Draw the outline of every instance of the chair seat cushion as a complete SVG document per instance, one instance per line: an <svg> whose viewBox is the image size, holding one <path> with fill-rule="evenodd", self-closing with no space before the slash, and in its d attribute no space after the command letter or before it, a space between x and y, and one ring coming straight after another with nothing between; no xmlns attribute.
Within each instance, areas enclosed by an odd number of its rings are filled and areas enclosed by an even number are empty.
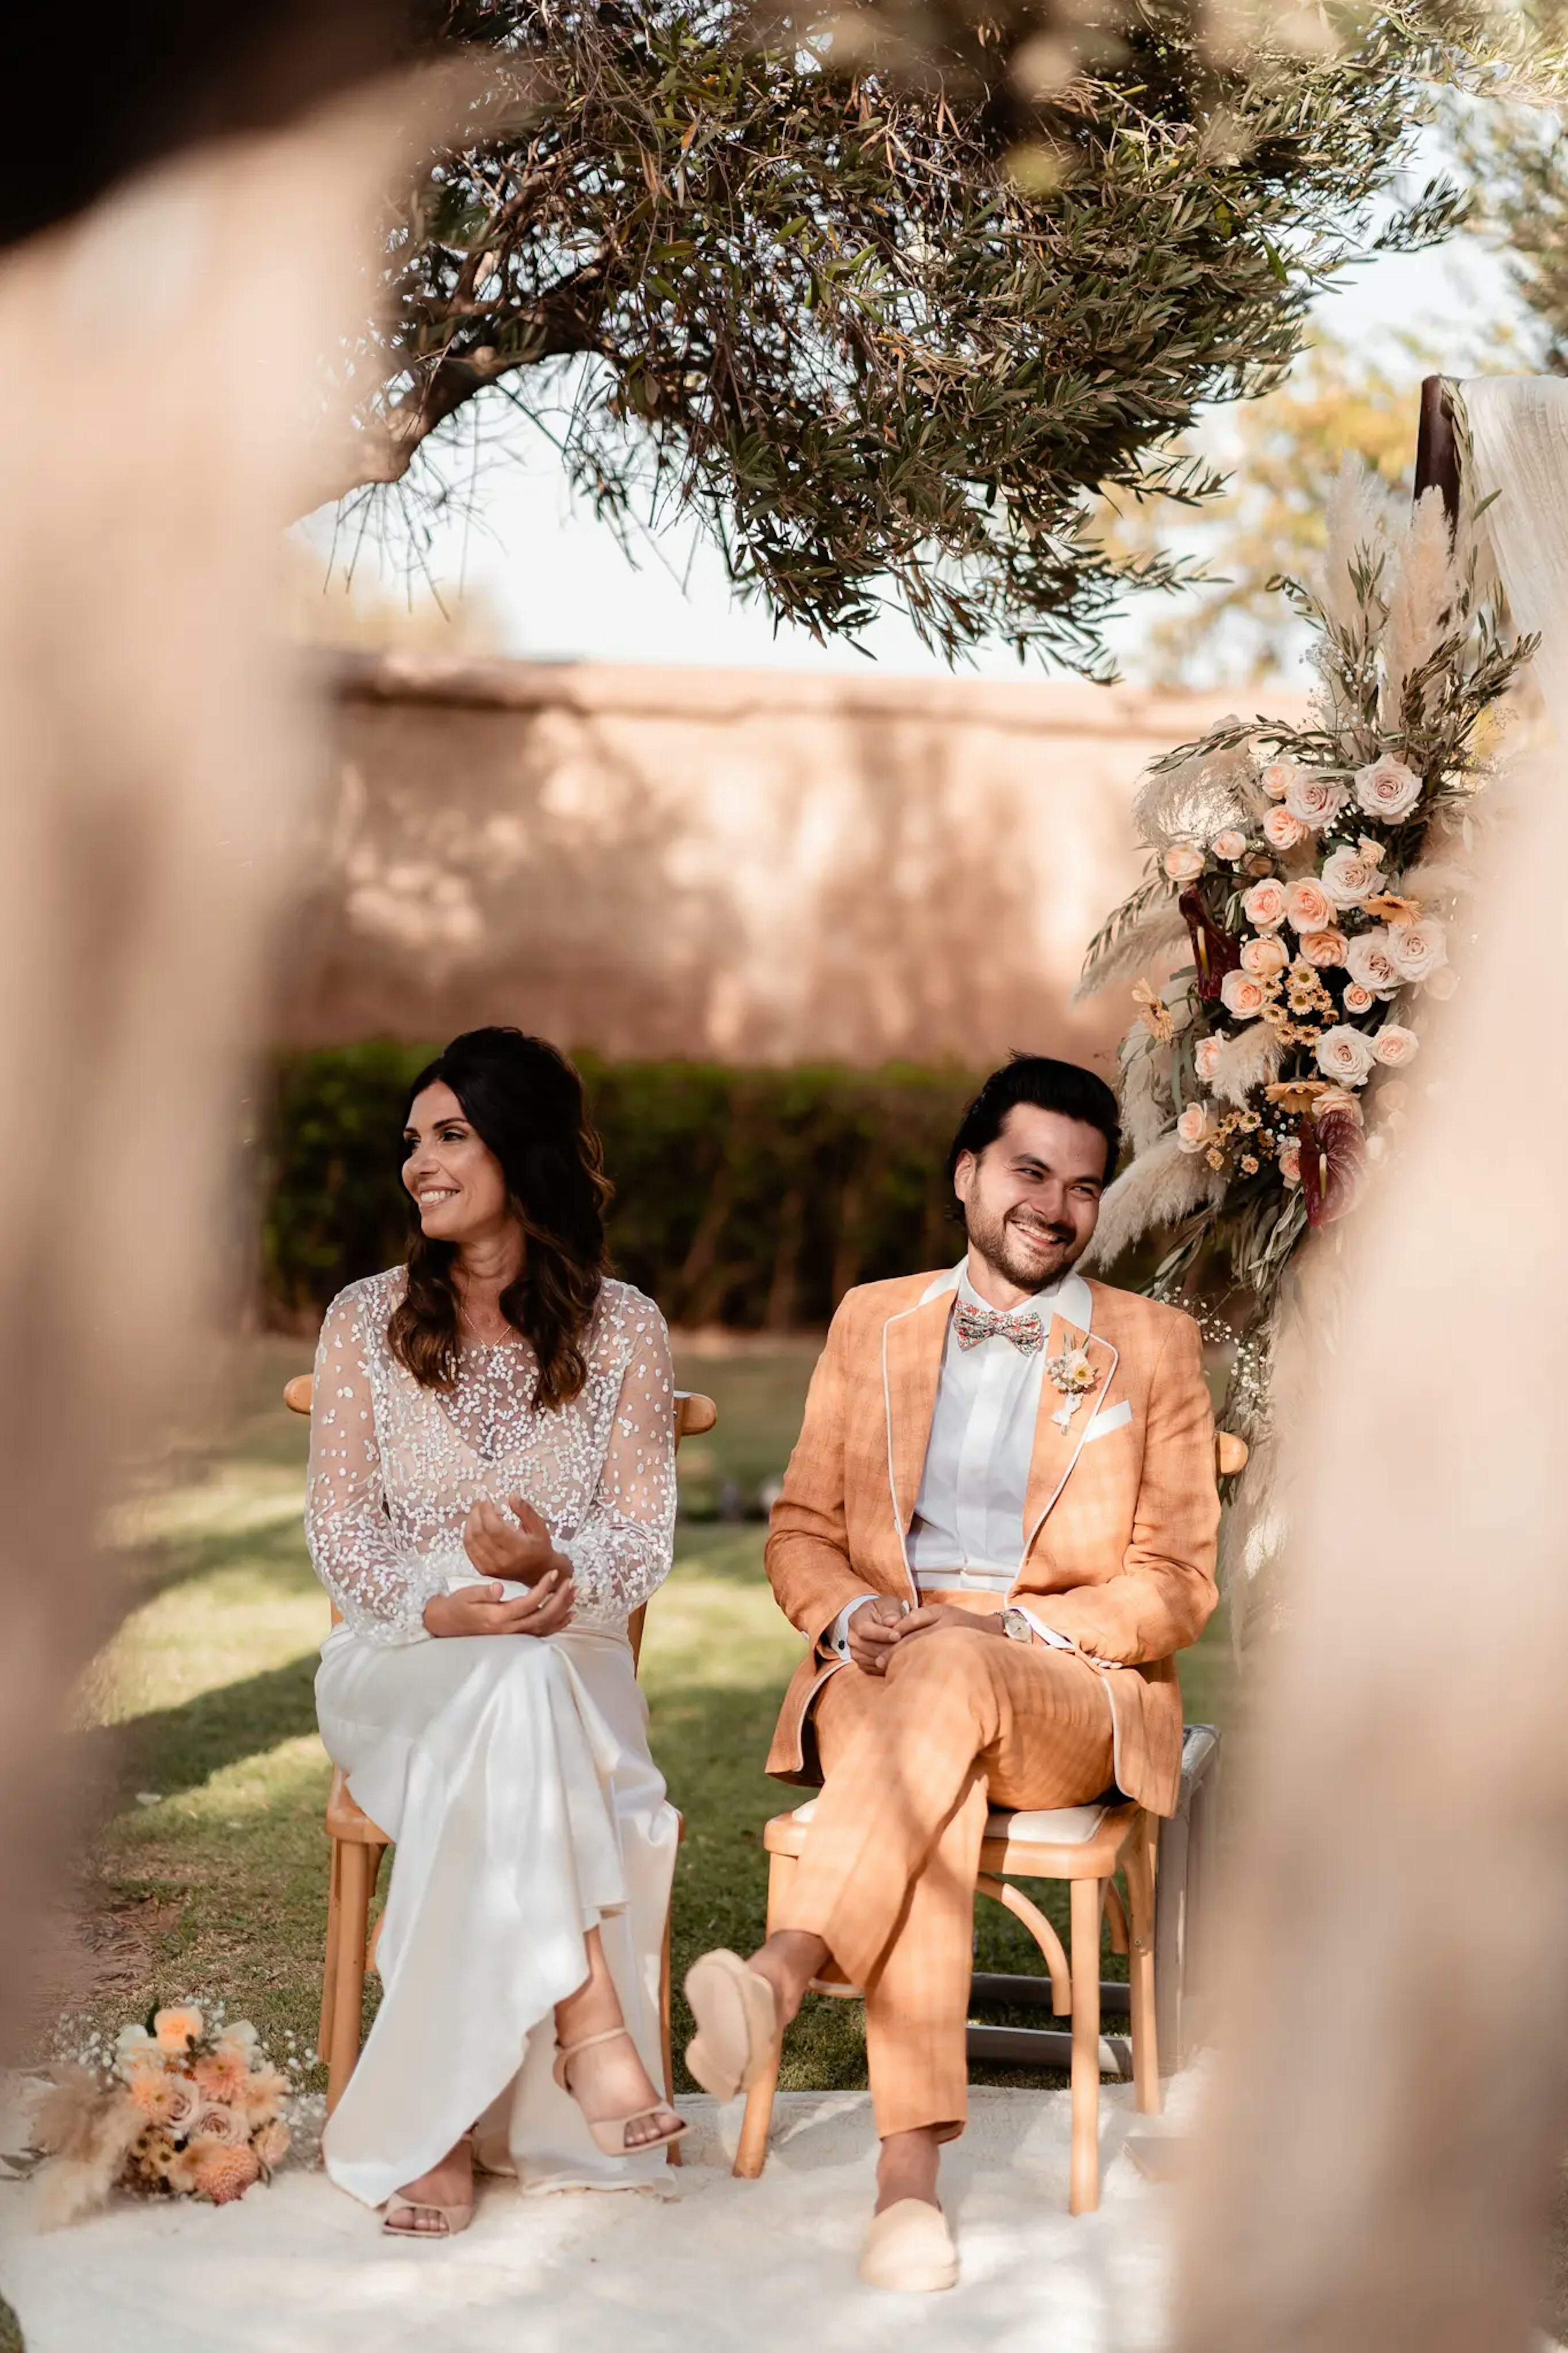
<svg viewBox="0 0 1568 2353"><path fill-rule="evenodd" d="M1109 1800L1097 1800L1089 1804L1053 1810L993 1810L988 1817L985 1836L988 1841L1009 1840L1030 1843L1085 1844L1093 1839L1110 1809ZM807 1826L815 1817L816 1799L794 1810L792 1820Z"/></svg>

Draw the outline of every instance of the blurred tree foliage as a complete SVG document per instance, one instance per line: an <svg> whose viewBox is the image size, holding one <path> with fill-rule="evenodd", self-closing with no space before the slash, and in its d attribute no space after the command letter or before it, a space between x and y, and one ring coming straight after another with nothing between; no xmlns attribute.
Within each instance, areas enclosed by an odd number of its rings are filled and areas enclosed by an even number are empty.
<svg viewBox="0 0 1568 2353"><path fill-rule="evenodd" d="M612 1063L578 1056L616 1191L609 1232L616 1271L653 1295L674 1324L778 1330L824 1324L850 1284L952 1262L961 1246L943 1176L946 1152L975 1080L957 1071L895 1067L868 1072L826 1065L759 1070L688 1061ZM405 1088L436 1049L375 1042L281 1057L261 1151L262 1279L265 1311L276 1321L312 1326L342 1283L404 1259L409 1228L408 1202L398 1177Z"/></svg>
<svg viewBox="0 0 1568 2353"><path fill-rule="evenodd" d="M1417 338L1393 333L1381 358L1321 336L1310 344L1282 387L1226 417L1227 487L1194 523L1190 512L1161 498L1102 503L1099 525L1117 559L1132 564L1172 557L1184 546L1210 575L1150 627L1138 672L1152 683L1205 688L1252 684L1296 671L1304 641L1291 607L1272 585L1280 577L1311 577L1324 547L1324 516L1330 490L1346 455L1357 456L1384 480L1397 504L1412 495L1420 377L1442 364Z"/></svg>
<svg viewBox="0 0 1568 2353"><path fill-rule="evenodd" d="M825 37L775 20L765 47L734 0L426 0L429 38L476 43L548 87L521 129L443 161L395 225L389 253L394 319L386 345L356 355L369 388L346 487L411 481L412 521L461 469L452 438L477 394L552 418L572 480L622 527L674 501L708 526L739 589L818 634L855 634L891 603L950 658L988 636L1103 671L1100 623L1131 582L1169 578L1162 555L1120 558L1085 530L1087 494L1101 484L1199 498L1218 487L1206 467L1169 450L1199 403L1265 392L1292 356L1311 293L1369 236L1372 202L1408 156L1444 47L1418 11L1380 10L1337 52L1309 8L1236 59L1203 47L1184 0L1079 1L1053 36L1037 8L972 25L962 56L928 55L921 74L843 68L848 32ZM1447 233L1459 200L1436 184L1384 224L1375 243L1406 248Z"/></svg>
<svg viewBox="0 0 1568 2353"><path fill-rule="evenodd" d="M1539 364L1557 373L1568 373L1568 146L1562 111L1550 104L1500 104L1467 107L1458 117L1453 134L1456 147L1474 183L1476 224L1509 256L1509 273L1522 301L1542 325L1543 350Z"/></svg>

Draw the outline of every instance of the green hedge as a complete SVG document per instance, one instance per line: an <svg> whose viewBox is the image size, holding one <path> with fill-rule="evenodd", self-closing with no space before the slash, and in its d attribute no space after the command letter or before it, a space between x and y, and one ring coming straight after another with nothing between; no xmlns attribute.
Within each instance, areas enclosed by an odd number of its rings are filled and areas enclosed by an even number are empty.
<svg viewBox="0 0 1568 2353"><path fill-rule="evenodd" d="M655 1296L673 1324L775 1330L822 1325L850 1284L952 1261L960 1248L941 1171L952 1135L976 1080L959 1071L894 1066L870 1073L826 1065L757 1070L688 1061L612 1063L579 1055L616 1195L609 1229L616 1271ZM382 1042L284 1056L277 1065L264 1155L263 1281L268 1315L290 1325L315 1319L342 1283L401 1259L408 1228L396 1149L405 1089L433 1050Z"/></svg>

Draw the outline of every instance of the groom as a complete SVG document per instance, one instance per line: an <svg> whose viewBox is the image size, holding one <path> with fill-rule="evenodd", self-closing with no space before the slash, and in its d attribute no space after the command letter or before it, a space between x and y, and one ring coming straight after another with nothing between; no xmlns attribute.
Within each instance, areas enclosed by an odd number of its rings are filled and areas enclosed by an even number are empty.
<svg viewBox="0 0 1568 2353"><path fill-rule="evenodd" d="M988 1808L1055 1808L1090 1800L1112 1785L1156 1813L1174 1810L1179 1780L1183 1713L1173 1653L1195 1641L1214 1608L1217 1508L1211 1417L1195 1326L1171 1307L1086 1281L1072 1271L1089 1243L1120 1145L1117 1103L1103 1081L1073 1064L1021 1055L989 1078L965 1113L948 1159L968 1247L957 1268L863 1286L841 1302L818 1363L767 1546L774 1595L808 1645L787 1694L767 1765L781 1779L825 1782L780 1920L749 1964L719 1953L697 1962L688 1982L700 2031L688 2059L700 2081L727 2097L765 2063L812 1978L832 1962L865 1992L869 2076L880 2147L878 2206L860 2262L875 2284L931 2289L953 2284L957 2256L937 2199L939 2145L963 2130L973 1888Z"/></svg>

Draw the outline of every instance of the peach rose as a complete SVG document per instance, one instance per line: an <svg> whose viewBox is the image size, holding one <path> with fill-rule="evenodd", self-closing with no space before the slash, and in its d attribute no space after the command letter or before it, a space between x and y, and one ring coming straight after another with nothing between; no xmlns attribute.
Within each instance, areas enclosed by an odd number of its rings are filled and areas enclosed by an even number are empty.
<svg viewBox="0 0 1568 2353"><path fill-rule="evenodd" d="M1388 932L1388 952L1403 980L1420 984L1447 963L1445 927L1435 918L1426 917L1415 923L1391 925Z"/></svg>
<svg viewBox="0 0 1568 2353"><path fill-rule="evenodd" d="M1353 780L1357 807L1365 814L1388 823L1397 823L1414 807L1423 790L1423 778L1396 758L1387 754L1356 772Z"/></svg>
<svg viewBox="0 0 1568 2353"><path fill-rule="evenodd" d="M1206 1037L1199 1041L1194 1050L1194 1070L1200 1082L1206 1084L1211 1082L1216 1071L1223 1042L1215 1037Z"/></svg>
<svg viewBox="0 0 1568 2353"><path fill-rule="evenodd" d="M1343 1003L1345 1010L1352 1014L1363 1014L1371 1010L1376 1000L1372 991L1358 982L1352 982L1347 985L1343 992Z"/></svg>
<svg viewBox="0 0 1568 2353"><path fill-rule="evenodd" d="M1311 1107L1314 1122L1321 1122L1332 1113L1348 1116L1359 1125L1365 1124L1361 1102L1355 1094L1340 1086L1331 1085L1324 1088L1315 1099Z"/></svg>
<svg viewBox="0 0 1568 2353"><path fill-rule="evenodd" d="M1261 771L1259 779L1262 788L1269 798L1279 801L1284 799L1298 771L1298 765L1291 760L1281 758L1268 764Z"/></svg>
<svg viewBox="0 0 1568 2353"><path fill-rule="evenodd" d="M1300 944L1300 955L1310 965L1319 968L1337 967L1344 964L1348 944L1344 934L1332 927L1321 931L1308 933L1302 935Z"/></svg>
<svg viewBox="0 0 1568 2353"><path fill-rule="evenodd" d="M205 2023L202 2012L193 2006L172 2006L161 2010L154 2015L153 2032L162 2051L172 2055L183 2053L189 2044L201 2037Z"/></svg>
<svg viewBox="0 0 1568 2353"><path fill-rule="evenodd" d="M1371 1042L1363 1032L1346 1024L1338 1024L1324 1031L1316 1041L1314 1053L1318 1067L1326 1079L1345 1089L1363 1086L1375 1060ZM1314 1116L1321 1117L1324 1114L1321 1097L1314 1106Z"/></svg>
<svg viewBox="0 0 1568 2353"><path fill-rule="evenodd" d="M1175 882L1184 883L1196 880L1203 872L1205 861L1204 852L1192 844L1175 844L1165 851L1163 861L1163 870L1167 877Z"/></svg>
<svg viewBox="0 0 1568 2353"><path fill-rule="evenodd" d="M1263 985L1252 975L1242 968L1234 968L1224 976L1221 984L1221 1001L1235 1018L1244 1020L1256 1018L1262 1011L1266 999Z"/></svg>
<svg viewBox="0 0 1568 2353"><path fill-rule="evenodd" d="M1206 1141L1208 1124L1205 1108L1200 1104L1189 1104L1182 1113L1176 1124L1176 1134L1180 1148L1187 1152L1194 1153L1203 1149Z"/></svg>
<svg viewBox="0 0 1568 2353"><path fill-rule="evenodd" d="M1349 795L1342 782L1313 771L1300 768L1289 786L1283 807L1302 825L1318 830L1331 823L1342 811Z"/></svg>
<svg viewBox="0 0 1568 2353"><path fill-rule="evenodd" d="M1286 897L1284 885L1275 877L1269 876L1259 880L1243 895L1241 902L1244 916L1256 931L1266 932L1277 930L1285 918Z"/></svg>
<svg viewBox="0 0 1568 2353"><path fill-rule="evenodd" d="M1276 849L1283 851L1291 849L1307 838L1308 828L1281 804L1275 804L1264 816L1261 829L1266 839Z"/></svg>
<svg viewBox="0 0 1568 2353"><path fill-rule="evenodd" d="M1265 980L1276 976L1284 970L1289 960L1287 950L1278 936L1270 934L1247 939L1241 950L1241 967L1258 980Z"/></svg>
<svg viewBox="0 0 1568 2353"><path fill-rule="evenodd" d="M186 2132L194 2117L203 2104L196 2087L190 2075L181 2073L171 2073L165 2079L168 2088L163 2119L176 2134Z"/></svg>
<svg viewBox="0 0 1568 2353"><path fill-rule="evenodd" d="M1236 828L1226 828L1214 837L1210 846L1213 855L1222 860L1232 863L1238 861L1247 850L1247 836Z"/></svg>
<svg viewBox="0 0 1568 2353"><path fill-rule="evenodd" d="M1403 985L1404 976L1392 955L1389 934L1386 929L1377 929L1356 935L1350 942L1345 963L1352 980L1379 997L1395 994Z"/></svg>
<svg viewBox="0 0 1568 2353"><path fill-rule="evenodd" d="M1406 1027L1394 1023L1384 1023L1373 1036L1373 1047L1376 1060L1386 1068L1398 1069L1407 1065L1419 1051L1420 1040L1416 1033Z"/></svg>
<svg viewBox="0 0 1568 2353"><path fill-rule="evenodd" d="M1331 927L1332 909L1321 885L1314 878L1303 877L1290 884L1286 893L1286 916L1292 928L1300 934L1320 933Z"/></svg>
<svg viewBox="0 0 1568 2353"><path fill-rule="evenodd" d="M193 2141L211 2140L230 2147L241 2146L248 2139L247 2123L235 2107L216 2102L210 2102L198 2106L189 2126L188 2137Z"/></svg>
<svg viewBox="0 0 1568 2353"><path fill-rule="evenodd" d="M219 2205L237 2200L260 2177L261 2162L249 2146L229 2147L209 2142L196 2151L192 2169L195 2194Z"/></svg>
<svg viewBox="0 0 1568 2353"><path fill-rule="evenodd" d="M1382 888L1383 879L1375 863L1346 846L1334 850L1324 863L1321 879L1325 894L1333 907L1342 910L1355 906Z"/></svg>
<svg viewBox="0 0 1568 2353"><path fill-rule="evenodd" d="M1295 1186L1300 1183L1300 1148L1299 1140L1292 1138L1280 1145L1279 1151L1279 1165L1281 1176L1286 1185Z"/></svg>

